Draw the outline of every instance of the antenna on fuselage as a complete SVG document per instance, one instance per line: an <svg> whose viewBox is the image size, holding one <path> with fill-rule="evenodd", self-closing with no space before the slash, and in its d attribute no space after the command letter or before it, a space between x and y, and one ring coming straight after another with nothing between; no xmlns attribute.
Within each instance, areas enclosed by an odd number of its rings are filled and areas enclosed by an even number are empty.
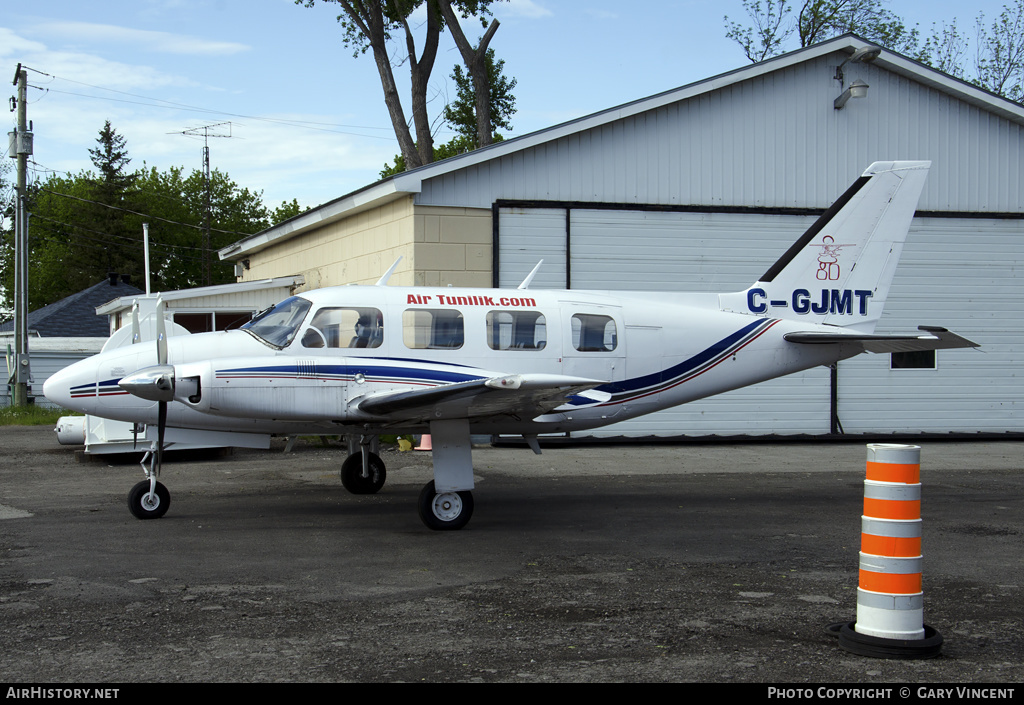
<svg viewBox="0 0 1024 705"><path fill-rule="evenodd" d="M543 263L544 259L541 259L533 269L527 276L523 281L516 289L527 289L529 285Z"/></svg>
<svg viewBox="0 0 1024 705"><path fill-rule="evenodd" d="M403 256L399 256L398 258L384 274L375 284L377 286L384 286L387 282L401 260Z"/></svg>

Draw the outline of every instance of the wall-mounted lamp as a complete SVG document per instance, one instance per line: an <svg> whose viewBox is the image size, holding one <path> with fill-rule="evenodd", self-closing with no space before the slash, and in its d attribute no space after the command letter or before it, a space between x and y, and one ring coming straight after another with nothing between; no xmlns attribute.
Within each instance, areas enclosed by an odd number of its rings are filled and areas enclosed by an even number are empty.
<svg viewBox="0 0 1024 705"><path fill-rule="evenodd" d="M853 83L838 97L834 100L834 108L837 110L842 109L846 103L851 98L861 98L866 97L869 85L858 79Z"/></svg>
<svg viewBox="0 0 1024 705"><path fill-rule="evenodd" d="M882 50L878 47L868 46L857 50L837 67L834 78L842 84L844 81L844 75L842 69L847 63L869 63L875 60L880 54Z"/></svg>

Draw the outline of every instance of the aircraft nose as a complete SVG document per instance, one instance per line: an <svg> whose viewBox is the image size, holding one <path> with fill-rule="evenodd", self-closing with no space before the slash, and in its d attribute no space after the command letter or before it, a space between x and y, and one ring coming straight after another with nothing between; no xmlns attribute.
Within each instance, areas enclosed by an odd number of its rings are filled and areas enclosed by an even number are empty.
<svg viewBox="0 0 1024 705"><path fill-rule="evenodd" d="M82 360L62 369L49 377L43 385L44 396L51 402L63 408L84 412L88 411L84 403L88 399L95 400L95 365L88 360Z"/></svg>
<svg viewBox="0 0 1024 705"><path fill-rule="evenodd" d="M51 402L65 408L69 408L70 398L70 386L69 382L70 376L69 372L70 368L65 368L48 377L43 386L43 395Z"/></svg>

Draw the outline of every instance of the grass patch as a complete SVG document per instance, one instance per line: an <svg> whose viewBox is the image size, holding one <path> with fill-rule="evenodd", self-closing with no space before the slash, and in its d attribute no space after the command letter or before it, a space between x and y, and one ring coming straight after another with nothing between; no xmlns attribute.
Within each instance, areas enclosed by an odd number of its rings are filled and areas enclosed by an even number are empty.
<svg viewBox="0 0 1024 705"><path fill-rule="evenodd" d="M17 406L0 407L0 426L15 425L54 425L61 416L75 415L62 408L35 406L37 405Z"/></svg>

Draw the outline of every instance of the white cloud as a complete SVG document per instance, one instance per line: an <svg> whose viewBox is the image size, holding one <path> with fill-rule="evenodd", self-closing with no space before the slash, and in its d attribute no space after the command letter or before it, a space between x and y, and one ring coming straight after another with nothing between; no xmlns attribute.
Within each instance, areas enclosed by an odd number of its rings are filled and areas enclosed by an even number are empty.
<svg viewBox="0 0 1024 705"><path fill-rule="evenodd" d="M45 45L22 37L9 28L0 27L0 59L6 60L29 53L41 52L45 50Z"/></svg>
<svg viewBox="0 0 1024 705"><path fill-rule="evenodd" d="M59 36L82 41L108 44L113 43L132 45L156 52L197 56L226 56L248 51L250 47L242 43L211 40L192 36L157 31L133 29L114 25L82 22L47 22L36 27L50 36Z"/></svg>
<svg viewBox="0 0 1024 705"><path fill-rule="evenodd" d="M509 0L506 11L506 5L497 6L493 6L492 9L503 15L534 19L544 17L552 16L554 13L533 0Z"/></svg>

